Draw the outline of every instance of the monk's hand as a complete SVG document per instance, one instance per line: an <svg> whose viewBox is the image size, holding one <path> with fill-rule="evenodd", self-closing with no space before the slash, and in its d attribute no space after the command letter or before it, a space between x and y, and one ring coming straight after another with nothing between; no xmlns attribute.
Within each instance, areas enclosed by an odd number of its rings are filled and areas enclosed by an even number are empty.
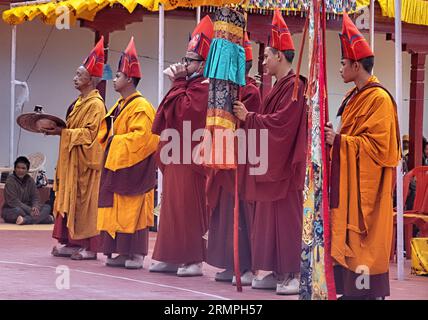
<svg viewBox="0 0 428 320"><path fill-rule="evenodd" d="M38 208L37 207L33 207L31 210L31 215L34 217L36 217L40 215L40 212Z"/></svg>
<svg viewBox="0 0 428 320"><path fill-rule="evenodd" d="M58 126L54 128L44 128L40 130L41 132L42 133L46 135L58 135L60 136L62 132L62 128Z"/></svg>
<svg viewBox="0 0 428 320"><path fill-rule="evenodd" d="M248 114L249 113L244 104L240 101L235 101L233 105L233 112L234 114L239 120L244 121L245 121Z"/></svg>
<svg viewBox="0 0 428 320"><path fill-rule="evenodd" d="M174 80L181 78L186 78L187 74L187 69L186 65L179 63L177 63L173 65L172 64L171 68L173 75Z"/></svg>
<svg viewBox="0 0 428 320"><path fill-rule="evenodd" d="M325 142L330 145L333 145L335 139L336 133L333 128L333 127L332 123L328 122L325 126L324 128L325 132Z"/></svg>

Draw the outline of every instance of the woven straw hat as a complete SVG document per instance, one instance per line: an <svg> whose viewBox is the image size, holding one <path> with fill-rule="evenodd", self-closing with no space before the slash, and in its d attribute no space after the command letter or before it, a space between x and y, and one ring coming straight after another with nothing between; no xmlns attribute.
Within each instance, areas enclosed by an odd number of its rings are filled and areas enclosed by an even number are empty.
<svg viewBox="0 0 428 320"><path fill-rule="evenodd" d="M37 133L41 133L40 130L44 128L49 129L53 129L58 126L65 128L67 124L63 120L55 116L48 114L42 112L42 108L36 106L36 112L28 113L21 114L17 119L17 124L22 128L28 131Z"/></svg>

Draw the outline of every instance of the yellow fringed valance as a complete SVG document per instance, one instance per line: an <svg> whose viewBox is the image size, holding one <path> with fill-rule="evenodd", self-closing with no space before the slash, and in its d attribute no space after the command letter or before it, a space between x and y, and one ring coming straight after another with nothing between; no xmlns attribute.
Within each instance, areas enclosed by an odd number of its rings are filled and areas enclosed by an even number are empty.
<svg viewBox="0 0 428 320"><path fill-rule="evenodd" d="M56 18L64 13L64 9L66 8L70 10L70 19L73 24L78 18L92 20L97 12L110 4L108 0L91 0L87 1L79 0L70 0L68 1L54 1L46 3L37 4L33 4L25 6L17 6L3 12L2 18L7 23L13 25L20 24L26 21L31 21L37 17L40 17L46 24L54 24Z"/></svg>
<svg viewBox="0 0 428 320"><path fill-rule="evenodd" d="M428 26L428 1L424 0L401 0L401 4L402 8L401 13L401 20L408 23L420 25L424 25ZM395 16L394 0L377 0L381 8L382 15L392 18L396 17ZM357 0L357 6L360 7L367 6L370 4L370 0Z"/></svg>
<svg viewBox="0 0 428 320"><path fill-rule="evenodd" d="M31 21L37 17L41 17L42 21L48 24L54 24L57 17L61 16L65 11L60 8L64 7L70 9L70 20L73 24L78 19L93 21L98 12L108 6L112 6L115 4L120 4L127 9L129 13L132 13L138 5L139 5L151 11L158 11L160 3L164 5L165 10L171 10L180 7L192 7L212 5L213 6L219 6L229 4L239 4L243 0L66 0L62 1L51 1L47 3L36 3L25 6L17 6L3 12L2 18L7 23L13 25L21 24L26 21Z"/></svg>
<svg viewBox="0 0 428 320"><path fill-rule="evenodd" d="M164 5L165 10L172 10L179 7L190 8L201 6L219 6L229 4L247 4L249 9L261 9L257 6L251 5L249 0L62 0L53 0L49 2L30 4L26 6L17 6L3 12L3 20L7 23L13 25L20 24L26 21L31 21L37 17L41 17L42 21L48 24L54 24L57 17L62 15L64 11L60 7L65 7L70 9L70 21L73 23L78 19L93 21L98 12L108 6L112 6L115 4L120 4L127 9L129 13L132 13L138 5L139 5L151 11L158 11L160 3ZM402 0L402 21L409 23L428 26L428 0ZM395 16L394 11L394 0L376 0L380 5L383 15L393 18ZM356 0L358 8L370 5L370 0ZM267 5L264 9L273 9L275 1L266 1ZM281 9L288 10L291 8L282 8Z"/></svg>
<svg viewBox="0 0 428 320"><path fill-rule="evenodd" d="M160 0L159 2L164 5L165 10L172 10L180 7L183 8L194 8L204 6L219 6L237 4L243 4L247 2L247 0ZM155 9L158 10L158 7Z"/></svg>

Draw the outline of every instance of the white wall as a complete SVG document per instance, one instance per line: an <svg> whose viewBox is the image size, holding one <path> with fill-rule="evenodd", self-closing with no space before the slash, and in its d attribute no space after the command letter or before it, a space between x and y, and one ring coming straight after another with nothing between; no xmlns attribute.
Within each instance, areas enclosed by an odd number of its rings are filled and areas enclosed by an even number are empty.
<svg viewBox="0 0 428 320"><path fill-rule="evenodd" d="M31 112L36 104L45 106L45 111L64 118L67 107L77 97L78 93L73 87L72 80L75 70L88 55L94 44L94 33L88 29L80 28L73 28L69 30L53 30L45 49L28 82L30 89L30 101L24 105L24 112ZM131 36L134 35L138 54L144 56L140 60L143 77L139 85L139 89L155 107L157 107L158 33L158 18L145 17L144 22L131 25L124 31L114 32L110 37L110 46L109 63L115 73L121 51L125 49ZM7 166L9 159L8 151L9 140L10 88L10 55L11 27L0 22L0 89L1 94L0 105L2 112L0 119L0 166ZM52 27L43 24L38 20L17 26L17 55L16 78L22 81L26 79ZM171 63L179 61L185 52L189 35L195 26L195 22L188 20L167 19L165 30L166 34L165 55L165 67ZM46 166L49 178L53 177L58 151L58 138L45 136L31 133L21 130L21 137L19 141L18 154L29 154L33 152L43 152L47 157ZM107 87L106 105L110 108L119 96L113 89L112 82L108 82ZM15 138L17 144L20 131L16 125ZM169 88L169 80L165 79L165 94Z"/></svg>
<svg viewBox="0 0 428 320"><path fill-rule="evenodd" d="M37 103L45 106L47 112L63 117L69 104L77 97L78 93L73 87L72 80L75 70L92 49L94 42L94 35L91 30L76 27L70 30L53 30L46 47L28 82L30 87L30 100L24 107L24 111L30 112ZM157 107L158 29L158 21L156 17L144 17L144 22L131 24L126 30L113 33L110 37L110 48L109 61L114 73L116 69L120 51L124 50L131 36L134 35L138 53L145 57L140 59L143 76L139 86L140 91ZM0 90L1 94L0 105L1 114L0 121L0 166L8 164L10 89L10 27L0 21ZM38 20L18 25L17 40L17 80L25 80L38 56L51 27L43 24ZM349 89L350 85L344 85L339 75L340 47L337 32L328 32L328 78L330 109L330 117L333 119L344 93ZM180 60L185 51L189 34L195 25L194 21L167 18L165 28L165 65ZM38 151L47 154L47 164L48 176L52 179L58 151L58 138L33 134L22 131L19 145L18 154L27 154ZM394 43L385 41L384 35L376 35L376 46L375 73L389 90L394 94ZM403 53L403 94L404 100L403 125L402 132L408 132L408 108L410 65L410 55ZM107 86L106 102L108 107L112 106L118 96L114 91L110 81ZM424 126L424 135L428 137L428 111L426 107ZM307 57L305 53L302 74L307 75ZM301 35L294 36L296 48L300 46ZM165 93L169 87L169 80L165 79ZM428 83L425 88L425 100L428 98ZM428 66L425 76L428 82ZM20 135L17 127L16 138ZM254 57L258 55L255 50ZM258 65L255 61L254 68Z"/></svg>

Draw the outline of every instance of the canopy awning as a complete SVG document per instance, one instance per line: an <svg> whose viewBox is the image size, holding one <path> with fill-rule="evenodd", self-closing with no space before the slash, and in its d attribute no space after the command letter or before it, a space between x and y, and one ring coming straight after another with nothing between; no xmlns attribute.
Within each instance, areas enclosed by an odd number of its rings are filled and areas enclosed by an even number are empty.
<svg viewBox="0 0 428 320"><path fill-rule="evenodd" d="M17 5L8 10L4 11L2 17L5 22L12 25L20 24L26 21L31 21L38 17L46 24L55 24L56 19L65 12L60 7L65 7L69 9L70 15L70 21L73 23L78 19L93 21L97 13L108 6L112 6L116 4L120 4L127 9L129 13L133 12L137 6L141 6L146 9L152 11L159 11L159 4L163 4L165 10L172 10L178 7L183 7L192 8L200 6L218 6L230 4L238 4L242 2L241 0L78 0L50 1L42 0L40 1L32 1L25 3L28 5Z"/></svg>
<svg viewBox="0 0 428 320"><path fill-rule="evenodd" d="M23 5L19 3L10 9L3 12L3 20L7 23L13 25L20 24L26 21L31 21L37 17L47 24L54 24L58 16L62 15L64 11L58 8L65 6L70 10L70 20L72 24L78 19L93 21L97 13L106 7L119 4L126 8L131 14L137 6L141 6L150 11L159 11L159 4L163 4L165 10L172 10L179 7L188 8L193 8L201 6L218 6L232 4L240 4L244 3L247 8L251 10L262 10L267 12L277 7L283 10L294 11L300 11L305 8L309 0L291 1L293 0L65 0L61 1L55 0L28 1ZM428 0L402 0L402 21L409 23L428 26ZM335 14L341 14L344 10L353 12L370 4L370 0L350 0L346 1L330 0L325 0L327 12ZM376 0L380 5L383 15L389 17L394 18L394 0Z"/></svg>
<svg viewBox="0 0 428 320"><path fill-rule="evenodd" d="M93 21L97 13L106 7L119 4L126 8L131 14L137 6L141 6L150 11L159 11L159 4L163 4L165 10L172 10L179 7L186 8L193 8L203 6L218 6L234 4L242 4L247 8L251 10L259 10L260 13L268 12L276 8L289 11L300 11L305 9L309 0L292 1L288 0L65 0L61 1L55 0L40 0L14 4L12 8L3 12L3 20L7 23L13 25L20 24L27 21L31 21L38 17L46 24L54 24L57 18L65 11L59 9L64 6L68 8L70 13L70 20L73 25L77 19ZM327 4L326 8L329 13L340 13L344 10L349 11L355 11L357 6L358 0L339 1L335 0L326 0Z"/></svg>

